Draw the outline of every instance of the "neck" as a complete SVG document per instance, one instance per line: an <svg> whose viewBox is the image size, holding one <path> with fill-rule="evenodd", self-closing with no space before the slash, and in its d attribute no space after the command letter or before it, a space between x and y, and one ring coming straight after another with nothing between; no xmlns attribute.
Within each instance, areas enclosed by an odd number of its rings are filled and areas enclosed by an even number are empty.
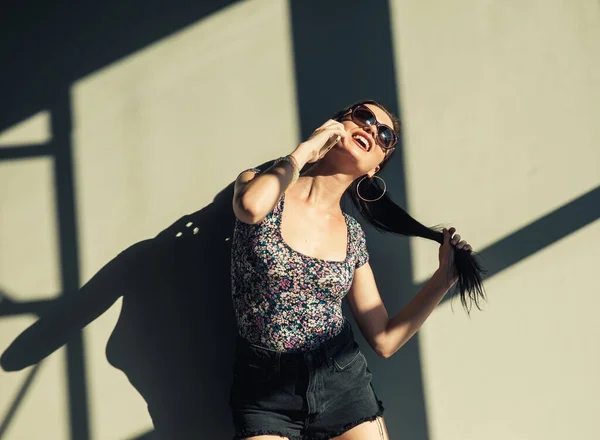
<svg viewBox="0 0 600 440"><path fill-rule="evenodd" d="M319 210L326 212L339 212L341 198L348 187L355 178L351 176L329 168L323 162L319 162L299 178L294 186L294 195L303 202Z"/></svg>

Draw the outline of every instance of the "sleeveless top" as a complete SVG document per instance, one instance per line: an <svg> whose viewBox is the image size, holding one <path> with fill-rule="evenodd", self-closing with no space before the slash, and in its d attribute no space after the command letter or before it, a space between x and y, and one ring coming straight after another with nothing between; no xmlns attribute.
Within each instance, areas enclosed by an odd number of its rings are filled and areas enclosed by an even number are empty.
<svg viewBox="0 0 600 440"><path fill-rule="evenodd" d="M252 225L244 223L236 218L232 241L231 264L231 282L233 303L239 335L255 345L283 352L299 352L312 350L343 330L344 320L341 307L342 299L351 287L355 269L366 263L369 259L364 232L358 220L343 212L347 228L346 258L342 261L323 260L305 255L292 249L282 238L280 228L285 199L284 193L274 208L261 222ZM258 173L259 169L250 169Z"/></svg>

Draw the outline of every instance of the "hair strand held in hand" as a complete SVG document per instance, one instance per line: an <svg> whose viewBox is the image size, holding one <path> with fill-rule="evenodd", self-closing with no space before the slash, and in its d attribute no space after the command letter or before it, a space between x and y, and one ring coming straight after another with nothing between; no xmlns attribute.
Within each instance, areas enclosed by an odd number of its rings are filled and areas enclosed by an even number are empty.
<svg viewBox="0 0 600 440"><path fill-rule="evenodd" d="M401 207L392 201L388 191L376 201L368 202L361 199L357 193L357 188L362 176L352 183L347 191L353 203L364 218L380 232L390 232L406 236L422 237L443 244L443 233L439 226L429 227L425 226L413 218ZM470 314L473 303L481 311L480 300L487 300L483 287L483 276L487 272L477 260L475 252L455 248L454 262L458 275L458 279L450 293L450 299L459 294L464 309ZM335 114L332 119L339 120L351 108L358 104L373 104L384 110L393 121L393 128L399 139L401 135L401 126L399 120L395 117L379 102L372 100L364 100L353 104ZM378 183L378 179L365 179L360 188L360 194L367 199L377 199L383 192L383 187ZM391 150L380 167L379 173L384 169L395 150Z"/></svg>

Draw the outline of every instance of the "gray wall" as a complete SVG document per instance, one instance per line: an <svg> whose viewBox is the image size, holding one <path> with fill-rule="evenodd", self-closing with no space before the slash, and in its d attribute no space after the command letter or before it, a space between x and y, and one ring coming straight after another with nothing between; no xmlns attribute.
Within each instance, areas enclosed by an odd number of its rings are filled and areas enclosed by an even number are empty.
<svg viewBox="0 0 600 440"><path fill-rule="evenodd" d="M147 38L94 46L90 34L111 32L101 27L88 33L89 51L37 57L36 62L16 61L38 33L49 31L60 14L32 15L31 24L13 32L25 45L4 43L16 62L2 86L15 103L2 110L0 134L0 290L6 299L0 303L0 350L4 350L68 284L83 285L110 259L133 243L153 236L177 219L205 206L244 169L286 154L340 106L373 95L399 113L405 128L402 153L384 175L393 197L423 223L452 225L484 258L481 263L491 271L484 284L490 301L468 318L457 301L442 303L412 340L389 360L377 359L357 330L357 338L369 361L391 438L446 440L591 438L600 436L595 419L599 406L600 330L594 319L600 302L595 270L600 259L599 185L600 181L600 4L595 1L410 1L375 2L369 12L361 2L332 2L331 10L315 15L316 4L255 0L203 9L177 4L178 13L154 10L154 17L138 15L136 30ZM12 373L0 372L0 437L8 439L130 439L153 429L144 401L123 373L107 363L104 347L118 319L121 299L84 330L79 352L84 373L82 397L73 397L71 381L80 380L62 348L35 367ZM437 244L426 240L383 236L365 224L373 269L389 313L395 315L437 268ZM70 163L29 149L59 141L68 144ZM72 192L65 191L56 173L70 174ZM73 227L63 219L70 214L63 197L71 197ZM164 26L158 31L149 25L163 16ZM73 434L73 419L88 418ZM78 43L57 40L55 49ZM87 407L73 410L73 398ZM230 426L223 426L223 439L230 434Z"/></svg>

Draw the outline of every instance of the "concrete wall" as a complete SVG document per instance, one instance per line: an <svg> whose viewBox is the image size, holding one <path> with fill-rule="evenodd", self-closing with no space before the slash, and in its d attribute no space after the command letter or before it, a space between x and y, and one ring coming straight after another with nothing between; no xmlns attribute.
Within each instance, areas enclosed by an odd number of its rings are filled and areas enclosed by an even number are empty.
<svg viewBox="0 0 600 440"><path fill-rule="evenodd" d="M404 128L404 159L409 213L425 224L452 224L476 251L489 247L600 185L600 5L595 1L397 1L390 2L394 58ZM153 236L176 219L209 203L241 170L292 151L299 139L289 5L282 1L256 0L229 6L71 84L73 163L81 283L86 281L109 260L132 243ZM586 440L600 435L594 416L600 411L600 352L595 314L600 302L595 270L599 259L600 222L594 221L495 274L485 282L489 302L469 319L458 304L442 303L418 333L429 439L561 439L570 434ZM51 158L0 162L0 289L17 302L54 298L61 290ZM130 439L152 429L144 403L123 374L106 363L104 348L120 311L120 300L83 332L92 440ZM69 439L64 352L63 348L44 361L5 433L7 439ZM0 145L36 144L52 138L48 114L41 111L0 133ZM410 239L414 284L426 280L437 267L437 246L420 239ZM5 420L32 368L16 373L0 373L0 420ZM380 382L377 386L392 438L401 438L411 426L396 424L399 397ZM0 351L36 318L32 314L0 318ZM381 360L369 356L375 372L387 370L386 378L403 372L397 359ZM515 253L527 243L510 242Z"/></svg>
<svg viewBox="0 0 600 440"><path fill-rule="evenodd" d="M400 92L407 140L406 159L411 213L429 224L437 223L441 212L477 250L489 246L595 188L600 181L600 106L600 3L592 1L452 2L392 2L395 54L399 62ZM594 270L600 260L600 249L593 244L600 236L600 222L596 221L511 266L486 282L489 299L484 312L475 311L470 321L457 307L453 314L446 305L436 310L420 332L428 417L431 439L558 439L570 435L595 439L600 433L594 416L600 409L597 397L600 384L600 351L597 342L600 332L595 313L600 292ZM431 244L413 238L415 278L426 279L436 262ZM528 243L514 242L513 247L528 247Z"/></svg>

